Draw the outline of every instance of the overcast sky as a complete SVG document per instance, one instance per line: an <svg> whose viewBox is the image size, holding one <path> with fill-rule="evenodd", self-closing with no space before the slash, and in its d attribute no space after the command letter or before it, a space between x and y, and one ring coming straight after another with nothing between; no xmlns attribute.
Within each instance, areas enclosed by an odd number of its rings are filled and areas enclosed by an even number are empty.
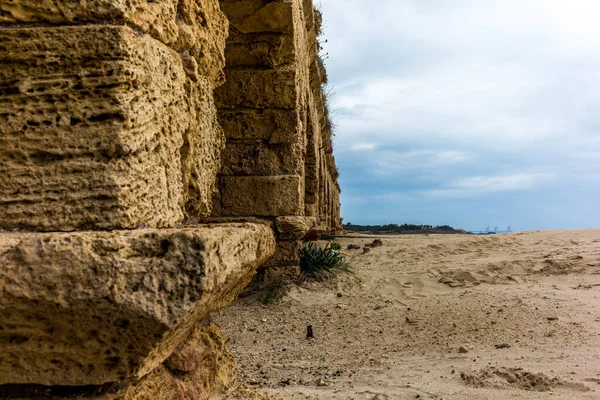
<svg viewBox="0 0 600 400"><path fill-rule="evenodd" d="M352 223L402 223L443 224L477 231L489 225L520 230L600 227L600 0L321 0L325 23L325 49L337 127L334 145L341 176L343 218Z"/></svg>

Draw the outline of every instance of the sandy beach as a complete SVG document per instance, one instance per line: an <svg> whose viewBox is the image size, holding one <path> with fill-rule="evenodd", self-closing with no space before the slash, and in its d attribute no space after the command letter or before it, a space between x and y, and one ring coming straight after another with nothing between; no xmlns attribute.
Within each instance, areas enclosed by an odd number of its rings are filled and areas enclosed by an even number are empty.
<svg viewBox="0 0 600 400"><path fill-rule="evenodd" d="M355 274L341 274L323 283L310 282L291 286L288 293L272 304L263 304L264 293L250 291L229 307L215 315L215 320L230 338L230 349L237 360L238 382L248 388L245 398L302 399L600 399L600 230L579 231L541 231L485 236L451 235L360 236L338 239ZM368 243L379 237L384 244L365 255L359 250L346 250L347 245ZM306 339L307 324L313 326L314 338Z"/></svg>

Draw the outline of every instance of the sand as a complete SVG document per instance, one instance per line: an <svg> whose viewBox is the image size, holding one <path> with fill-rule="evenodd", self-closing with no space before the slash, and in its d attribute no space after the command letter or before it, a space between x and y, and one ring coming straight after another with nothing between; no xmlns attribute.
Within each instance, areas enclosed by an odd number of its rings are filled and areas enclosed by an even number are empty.
<svg viewBox="0 0 600 400"><path fill-rule="evenodd" d="M264 293L252 292L215 316L216 321L231 339L230 349L238 361L238 381L249 389L240 390L234 399L600 399L600 230L580 231L543 231L484 236L451 235L379 236L384 245L364 254L359 250L343 250L355 273L339 275L323 283L312 282L291 286L288 293L272 304L263 304ZM343 246L370 243L376 236L338 239ZM314 339L306 339L307 324L313 326Z"/></svg>

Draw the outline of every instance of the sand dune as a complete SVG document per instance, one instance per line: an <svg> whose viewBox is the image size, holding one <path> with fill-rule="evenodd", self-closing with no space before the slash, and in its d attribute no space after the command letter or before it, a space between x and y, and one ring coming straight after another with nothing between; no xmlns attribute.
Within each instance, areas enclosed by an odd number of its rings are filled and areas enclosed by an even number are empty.
<svg viewBox="0 0 600 400"><path fill-rule="evenodd" d="M292 288L286 296L275 304L263 305L259 294L244 297L216 316L217 321L231 338L231 350L238 360L239 382L253 388L234 398L239 398L328 399L452 399L600 399L600 230L528 232L491 236L383 236L384 245L364 255L361 250L343 251L354 268L355 275L341 275L325 283L311 283ZM373 237L339 239L341 245L369 243ZM306 340L306 325L313 325L315 339Z"/></svg>

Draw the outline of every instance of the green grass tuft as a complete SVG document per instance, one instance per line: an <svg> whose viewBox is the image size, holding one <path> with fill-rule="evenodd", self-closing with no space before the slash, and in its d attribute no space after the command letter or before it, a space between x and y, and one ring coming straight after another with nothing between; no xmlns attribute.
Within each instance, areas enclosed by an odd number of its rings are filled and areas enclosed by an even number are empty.
<svg viewBox="0 0 600 400"><path fill-rule="evenodd" d="M325 247L319 247L315 242L309 242L303 246L300 252L300 267L303 275L313 277L319 280L321 280L328 275L332 274L336 271L348 272L352 273L350 265L345 260L343 256L339 251L332 248L329 244Z"/></svg>
<svg viewBox="0 0 600 400"><path fill-rule="evenodd" d="M333 250L338 251L342 249L342 245L336 242L331 242L330 244L330 248Z"/></svg>

